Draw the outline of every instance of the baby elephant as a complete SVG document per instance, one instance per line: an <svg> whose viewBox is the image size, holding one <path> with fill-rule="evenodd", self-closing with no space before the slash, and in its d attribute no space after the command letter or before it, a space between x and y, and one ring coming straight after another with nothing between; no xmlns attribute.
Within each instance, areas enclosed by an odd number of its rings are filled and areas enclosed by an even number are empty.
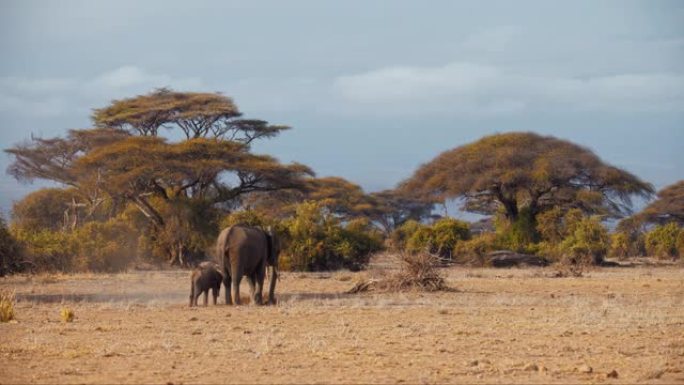
<svg viewBox="0 0 684 385"><path fill-rule="evenodd" d="M192 271L191 278L191 287L190 302L189 306L197 306L197 300L200 294L204 293L204 298L203 302L206 307L208 304L208 293L210 288L212 290L213 304L216 305L218 294L219 296L220 287L223 280L223 276L219 269L219 266L214 262L207 261L201 263Z"/></svg>

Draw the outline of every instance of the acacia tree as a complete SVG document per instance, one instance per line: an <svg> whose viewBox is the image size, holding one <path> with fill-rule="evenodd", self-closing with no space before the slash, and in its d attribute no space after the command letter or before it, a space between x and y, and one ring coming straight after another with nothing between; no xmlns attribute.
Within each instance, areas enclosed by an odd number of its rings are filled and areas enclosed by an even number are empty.
<svg viewBox="0 0 684 385"><path fill-rule="evenodd" d="M507 133L488 136L475 142L444 152L428 163L423 165L407 180L399 186L402 191L439 200L462 198L464 210L481 214L490 215L502 210L508 220L514 223L524 210L534 222L538 214L556 206L564 208L578 208L588 213L616 216L630 213L632 196L649 197L653 192L652 186L626 171L606 164L590 150L567 141L531 133Z"/></svg>
<svg viewBox="0 0 684 385"><path fill-rule="evenodd" d="M73 187L89 199L91 206L108 198L114 207L120 207L115 202L133 204L146 219L155 242L160 243L172 263L182 263L188 247L187 234L193 230L183 227L194 223L207 222L215 209L235 207L244 194L302 188L313 171L301 164L283 165L270 156L251 154L249 145L253 140L272 137L288 127L268 125L265 121L235 119L241 115L230 98L218 94L196 93L181 93L163 89L149 94L112 102L110 106L96 110L93 119L98 128L87 130L71 130L65 138L37 139L5 150L16 158L8 171L20 180L46 179ZM159 135L162 128L181 128L187 139L177 142L170 142ZM192 217L205 218L197 222Z"/></svg>
<svg viewBox="0 0 684 385"><path fill-rule="evenodd" d="M647 222L658 223L677 222L680 226L684 226L684 180L675 183L664 188L657 193L657 199L648 205L643 211L635 216Z"/></svg>
<svg viewBox="0 0 684 385"><path fill-rule="evenodd" d="M436 202L433 200L410 196L397 190L385 190L374 193L370 193L370 197L373 203L373 208L369 216L373 220L381 227L385 234L389 236L394 230L410 220L420 221L431 216L432 211Z"/></svg>
<svg viewBox="0 0 684 385"><path fill-rule="evenodd" d="M406 195L396 190L388 190L366 194L360 186L340 177L323 177L308 179L301 190L283 190L270 194L252 194L245 199L244 203L247 208L267 213L272 216L286 217L293 214L296 205L305 201L315 201L322 208L343 221L348 221L358 218L366 218L388 235L394 229L410 219L419 221L430 216L433 207L435 202Z"/></svg>
<svg viewBox="0 0 684 385"><path fill-rule="evenodd" d="M186 138L209 138L224 139L248 144L257 139L273 137L290 127L279 125L269 125L266 121L254 119L239 119L242 115L231 98L217 93L176 92L163 87L151 93L121 100L115 100L107 107L94 110L92 118L96 126L118 128L142 136L158 136L160 128L173 129L181 129Z"/></svg>

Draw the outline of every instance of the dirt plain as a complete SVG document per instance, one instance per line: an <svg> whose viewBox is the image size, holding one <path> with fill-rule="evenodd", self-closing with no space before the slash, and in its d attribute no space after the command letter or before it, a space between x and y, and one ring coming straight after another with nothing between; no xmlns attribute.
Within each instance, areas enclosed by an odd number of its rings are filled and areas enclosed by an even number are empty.
<svg viewBox="0 0 684 385"><path fill-rule="evenodd" d="M0 278L0 289L16 291L16 321L0 324L0 383L342 383L684 383L684 269L680 266L657 267L643 266L627 268L602 268L589 271L579 278L553 278L554 268L486 269L454 267L442 269L453 292L432 292L344 294L355 282L374 272L284 273L278 285L278 306L223 306L223 290L219 306L188 308L189 271L137 271L113 275L97 274L18 276ZM76 318L72 323L61 322L60 311L64 306L73 310Z"/></svg>

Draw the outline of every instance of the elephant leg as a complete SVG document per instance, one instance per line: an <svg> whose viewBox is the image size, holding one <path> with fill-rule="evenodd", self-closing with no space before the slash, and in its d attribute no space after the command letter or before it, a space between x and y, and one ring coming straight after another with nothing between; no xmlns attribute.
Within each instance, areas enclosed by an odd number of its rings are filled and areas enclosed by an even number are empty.
<svg viewBox="0 0 684 385"><path fill-rule="evenodd" d="M225 293L225 301L226 305L230 305L232 304L231 295L231 279L230 275L226 272L224 275L223 281Z"/></svg>
<svg viewBox="0 0 684 385"><path fill-rule="evenodd" d="M250 289L250 295L251 301L252 303L256 303L255 300L256 300L255 295L255 283L254 276L253 274L251 275L247 275L246 278L248 282Z"/></svg>
<svg viewBox="0 0 684 385"><path fill-rule="evenodd" d="M192 300L193 306L198 306L198 299L202 292L197 288L195 288L194 293Z"/></svg>
<svg viewBox="0 0 684 385"><path fill-rule="evenodd" d="M189 306L192 307L194 303L194 299L195 289L194 285L195 284L191 285L191 292L189 298Z"/></svg>
<svg viewBox="0 0 684 385"><path fill-rule="evenodd" d="M239 290L241 278L242 278L240 274L236 274L236 275L232 280L232 289L233 303L236 305L240 305L240 295Z"/></svg>
<svg viewBox="0 0 684 385"><path fill-rule="evenodd" d="M212 295L213 305L216 305L217 303L217 299L219 295L220 286L216 287L213 287L212 290Z"/></svg>
<svg viewBox="0 0 684 385"><path fill-rule="evenodd" d="M207 289L203 291L203 305L206 306L208 305L208 299L209 289Z"/></svg>
<svg viewBox="0 0 684 385"><path fill-rule="evenodd" d="M255 292L256 303L260 305L263 305L263 290L265 275L265 268L263 267L259 269L258 269L256 273L255 272L256 288L256 294Z"/></svg>
<svg viewBox="0 0 684 385"><path fill-rule="evenodd" d="M275 289L277 277L277 270L275 266L271 266L270 268L271 270L271 274L269 280L269 304L275 304Z"/></svg>

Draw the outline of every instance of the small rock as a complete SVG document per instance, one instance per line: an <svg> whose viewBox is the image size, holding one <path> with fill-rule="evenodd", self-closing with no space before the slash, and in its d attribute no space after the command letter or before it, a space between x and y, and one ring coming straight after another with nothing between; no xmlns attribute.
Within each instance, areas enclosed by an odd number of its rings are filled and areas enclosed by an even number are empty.
<svg viewBox="0 0 684 385"><path fill-rule="evenodd" d="M618 372L615 370L613 370L605 375L607 376L605 377L610 378L618 378Z"/></svg>
<svg viewBox="0 0 684 385"><path fill-rule="evenodd" d="M187 321L196 321L199 319L196 317L192 317Z"/></svg>
<svg viewBox="0 0 684 385"><path fill-rule="evenodd" d="M548 370L544 365L540 365L538 369L539 372L547 372Z"/></svg>
<svg viewBox="0 0 684 385"><path fill-rule="evenodd" d="M479 361L477 360L473 360L468 363L468 366L474 367L472 366L477 366L479 365Z"/></svg>
<svg viewBox="0 0 684 385"><path fill-rule="evenodd" d="M192 335L201 335L202 333L202 331L200 330L194 330L192 333Z"/></svg>
<svg viewBox="0 0 684 385"><path fill-rule="evenodd" d="M593 368L585 364L583 365L581 365L577 370L581 373L591 373L593 372Z"/></svg>
<svg viewBox="0 0 684 385"><path fill-rule="evenodd" d="M523 368L524 371L539 371L539 367L536 364L532 363L527 363Z"/></svg>

